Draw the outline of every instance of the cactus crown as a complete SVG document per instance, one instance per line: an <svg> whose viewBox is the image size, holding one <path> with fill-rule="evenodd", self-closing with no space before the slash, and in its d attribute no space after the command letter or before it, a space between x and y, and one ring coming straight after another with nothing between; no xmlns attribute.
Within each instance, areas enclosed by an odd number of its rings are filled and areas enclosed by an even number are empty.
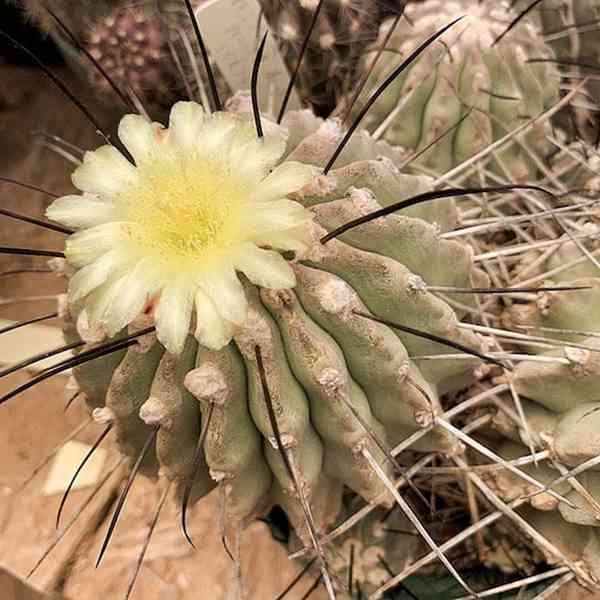
<svg viewBox="0 0 600 600"><path fill-rule="evenodd" d="M171 352L181 353L189 328L192 304L196 305L201 325L195 334L204 345L217 349L231 341L231 324L242 325L246 312L246 298L233 270L243 272L250 280L272 288L290 288L296 282L291 268L277 252L261 249L261 245L284 250L301 250L309 243L311 215L302 206L284 197L311 180L311 168L289 160L269 172L285 150L285 141L276 133L258 139L250 125L224 113L206 116L199 104L180 102L173 107L168 130L132 114L122 118L118 134L135 161L133 166L115 149L107 145L87 154L71 179L84 195L58 198L46 212L50 218L80 229L66 244L66 259L77 271L69 283L70 302L83 300L92 327L104 326L111 337L132 321L141 310L155 315L158 337Z"/></svg>

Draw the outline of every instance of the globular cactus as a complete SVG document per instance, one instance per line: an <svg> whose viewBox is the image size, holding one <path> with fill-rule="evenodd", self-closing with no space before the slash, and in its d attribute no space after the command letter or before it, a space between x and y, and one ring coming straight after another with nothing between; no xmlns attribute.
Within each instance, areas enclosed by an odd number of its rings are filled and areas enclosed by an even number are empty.
<svg viewBox="0 0 600 600"><path fill-rule="evenodd" d="M600 578L600 477L598 473L600 442L600 421L598 353L600 349L597 337L600 324L597 308L599 291L597 257L597 176L595 168L597 158L592 148L580 142L568 146L555 139L557 151L551 161L553 172L552 186L554 216L547 214L547 222L532 208L527 233L530 237L518 252L511 252L512 238L495 237L496 249L489 253L491 262L487 269L494 281L503 280L515 290L541 285L550 288L535 295L525 294L488 307L503 328L495 330L505 351L512 349L517 357L513 373L493 374L488 389L496 393L496 410L491 429L481 437L506 462L517 464L544 488L533 485L506 469L490 469L481 474L482 481L508 505L515 508L515 518L545 537L548 543L538 546L549 564L576 564L581 577L593 582ZM505 213L506 227L512 217ZM475 411L470 417L476 419L481 412ZM563 291L551 291L563 285Z"/></svg>
<svg viewBox="0 0 600 600"><path fill-rule="evenodd" d="M88 153L72 178L83 194L57 199L48 210L49 217L77 230L65 243L69 292L65 313L68 339L78 334L94 348L103 332L114 341L154 323L157 333L147 333L137 345L75 368L75 377L98 418L114 421L121 452L132 459L138 456L153 427L158 426L155 450L160 473L182 490L196 471L198 496L212 489L211 478L222 487L228 523L243 523L274 503L282 505L302 538L308 540L302 495L311 501L317 532L327 530L339 511L344 485L371 502L387 502L386 477L393 477L388 453L413 433L430 424L440 409L438 395L460 383L478 360L431 361L418 368L408 355L430 355L450 351L440 343L397 331L368 317L394 320L477 350L478 337L459 328L455 310L426 289L428 285L471 285L472 280L485 283L485 275L473 268L469 246L440 239L439 232L454 227L457 215L453 202L413 207L402 214L371 222L324 244L318 239L345 221L430 187L430 178L399 174L389 159L376 157L379 149L364 132L355 137L327 177L319 169L340 141L342 132L336 122L319 120L308 112L288 112L280 128L268 122L268 134L258 140L248 119L248 103L239 95L230 104L234 112L205 115L197 104L181 102L172 109L169 129L146 123L141 117L127 116L121 122L119 136L135 160L135 167L110 145ZM460 447L449 434L435 428L414 447L419 450L453 453ZM206 428L201 468L193 465L200 432L200 413ZM266 382L280 434L275 433L264 386ZM296 255L286 259L274 249ZM284 444L286 456L281 456L278 440ZM296 477L289 477L288 460Z"/></svg>
<svg viewBox="0 0 600 600"><path fill-rule="evenodd" d="M365 102L369 95L409 54L423 37L434 32L457 17L466 16L444 39L423 55L389 87L367 115L364 125L377 136L416 154L438 140L418 161L419 166L441 175L519 127L527 120L537 117L556 102L558 91L558 72L551 62L528 63L529 59L550 59L554 55L530 23L523 21L502 39L497 40L509 25L512 14L505 3L488 2L474 3L467 0L445 2L432 0L421 4L408 4L405 19L401 19L393 31L390 21L383 26L376 46L370 51L371 73L361 97ZM544 155L548 149L544 136L549 127L546 123L535 127L524 136L525 147L498 152L493 161L494 170L513 181L524 181L533 178L538 168L530 152ZM355 113L361 105L359 101L354 107Z"/></svg>
<svg viewBox="0 0 600 600"><path fill-rule="evenodd" d="M119 86L129 86L139 98L150 104L171 102L178 92L181 94L181 77L177 72L170 51L169 43L181 46L181 40L177 38L176 23L169 23L165 18L161 19L159 13L150 10L142 5L136 7L112 8L103 12L101 16L82 16L83 23L79 25L76 30L81 37L81 42L90 54ZM95 89L104 89L107 94L111 92L110 85L92 65L88 64L86 69ZM78 54L63 34L61 40L67 54ZM80 58L80 68L84 68L84 61Z"/></svg>
<svg viewBox="0 0 600 600"><path fill-rule="evenodd" d="M121 0L102 0L98 2L82 2L70 0L52 0L46 3L35 0L24 0L24 4L30 15L48 31L56 41L71 65L98 91L102 92L107 102L113 105L120 100L115 95L115 86L128 104L141 106L150 113L162 116L174 102L193 94L206 96L207 78L195 56L193 31L183 3L174 1L159 2L148 0L133 3ZM211 65L221 95L226 98L232 92L213 59ZM193 3L193 7L201 6L202 0Z"/></svg>
<svg viewBox="0 0 600 600"><path fill-rule="evenodd" d="M320 17L316 22L299 74L298 83L301 96L309 99L317 114L327 116L357 83L364 70L367 49L377 38L381 23L387 18L402 14L405 0L326 0L322 4ZM260 0L268 20L290 70L294 71L298 63L299 53L312 21L315 10L319 4L318 0Z"/></svg>
<svg viewBox="0 0 600 600"><path fill-rule="evenodd" d="M568 482L563 484L562 493L577 506L557 502L543 494L537 498L535 504L546 510L558 508L566 520L573 523L598 526L600 522L600 479L593 464L597 459L600 442L600 406L598 402L599 379L598 358L599 345L596 336L600 323L596 309L600 290L596 267L581 250L581 244L595 255L595 240L598 235L597 225L583 219L579 224L579 237L584 236L584 241L577 245L578 240L571 241L567 236L557 244L552 256L539 263L539 272L549 271L546 282L583 288L577 294L541 293L536 301L527 304L517 303L506 310L505 319L511 325L527 330L539 337L541 344L540 354L517 364L513 380L516 391L523 399L523 410L532 432L506 428L505 418L499 417L496 425L516 442L527 441L529 433L533 438L533 444L550 452L549 468L540 466L536 471L536 476L547 483L561 475L552 464L552 460L572 469L591 461L578 479L583 487L571 489Z"/></svg>

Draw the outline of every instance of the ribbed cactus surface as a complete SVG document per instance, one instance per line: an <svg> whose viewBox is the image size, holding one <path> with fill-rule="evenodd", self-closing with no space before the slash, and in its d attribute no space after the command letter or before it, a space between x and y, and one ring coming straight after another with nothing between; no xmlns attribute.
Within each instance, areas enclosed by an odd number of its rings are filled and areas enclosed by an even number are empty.
<svg viewBox="0 0 600 600"><path fill-rule="evenodd" d="M353 90L363 72L368 48L377 38L380 25L385 19L402 13L405 0L327 0L322 3L322 13L316 22L300 69L298 83L302 97L309 100L318 114L327 115L334 109L344 96ZM300 50L311 24L319 0L260 0L268 20L290 70L294 71L298 62Z"/></svg>
<svg viewBox="0 0 600 600"><path fill-rule="evenodd" d="M552 59L553 53L530 22L524 21L499 41L499 36L507 29L513 14L504 3L459 1L433 1L407 5L406 19L401 19L394 30L390 31L393 22L386 23L369 55L374 67L362 96L362 103L407 56L421 42L455 18L464 17L444 38L424 54L389 87L367 115L364 125L379 137L415 153L432 146L418 161L421 165L440 175L516 129L526 121L540 115L556 101L558 93L558 75L554 64L547 62L527 62L531 59ZM534 175L537 167L525 149L498 152L493 168L514 181L525 180ZM525 144L542 155L547 147L544 137L548 125L540 125L525 135Z"/></svg>
<svg viewBox="0 0 600 600"><path fill-rule="evenodd" d="M533 503L544 510L559 509L565 520L577 524L597 526L600 522L593 514L600 508L600 481L596 465L600 440L600 406L598 402L599 377L597 332L600 322L597 308L599 291L598 268L596 259L598 228L595 214L585 215L580 208L581 215L567 224L564 220L553 224L557 241L551 252L531 251L512 268L516 274L529 264L536 267L528 270L530 276L544 276L544 284L563 285L582 288L576 294L540 293L535 301L516 303L505 309L503 317L507 326L517 327L538 337L542 343L530 360L521 361L514 371L514 386L523 400L524 411L530 426L534 444L550 452L551 460L548 467L537 469L536 474L547 483L560 477L560 469L556 471L556 462L571 469L587 464L578 477L580 487L571 487L567 481L557 486L573 504L560 503L546 495L539 495ZM597 195L595 166L596 160L592 148L579 143L566 148L555 160L556 171L569 162L576 163L572 171L567 171L564 178L576 188L594 199ZM504 419L498 418L498 427L516 442L527 442L529 432L507 429ZM515 444L508 444L507 452L519 452ZM576 227L576 233L569 232L571 227Z"/></svg>
<svg viewBox="0 0 600 600"><path fill-rule="evenodd" d="M597 192L596 156L592 147L580 142L567 145L552 137L555 148L551 161L552 178L543 182L554 196L550 201L557 213L546 222L534 217L527 229L530 240L522 243L522 252L507 255L504 266L498 256L515 242L498 236L489 269L492 280L502 279L511 287L545 286L551 289L499 302L492 309L501 328L512 333L500 342L504 351L511 349L516 355L513 372L495 376L487 384L498 391L498 401L491 429L482 432L482 440L506 461L517 464L544 488L527 482L505 468L485 470L480 476L504 502L518 510L516 516L549 542L538 547L549 564L576 564L584 578L599 580L600 479L598 475L599 422L600 406L597 401L598 360L597 275L597 213L595 207ZM572 292L550 291L555 286L567 286ZM506 227L511 218L505 209ZM476 412L470 417L476 420L481 413ZM530 216L537 210L530 206Z"/></svg>
<svg viewBox="0 0 600 600"><path fill-rule="evenodd" d="M440 239L440 232L455 226L457 215L453 202L417 206L381 221L372 221L322 245L317 239L344 222L402 198L430 189L430 178L399 174L389 158L376 158L389 148L375 145L364 132L356 136L329 175L318 175L318 169L339 142L342 132L336 122L319 120L307 111L289 112L269 139L289 139L283 149L286 159L273 173L301 164L318 167L313 179L289 197L311 216L311 242L289 264L296 287L277 289L257 267L234 285L243 287L247 315L236 324L227 322L230 334L217 340L201 330L217 326L196 298L195 330L169 353L159 339L172 348L174 343L157 320L159 341L150 333L133 347L75 368L75 377L98 418L114 420L119 446L125 455L135 459L153 427L159 425L155 449L159 473L182 487L190 476L202 423L210 422L204 442L203 465L197 476L197 494L208 492L216 483L224 490L225 512L234 522L245 521L274 503L282 505L303 539L307 538L302 502L278 449L258 366L256 348L260 348L266 380L283 443L321 532L331 525L339 511L344 486L371 502L387 502L386 485L369 461L375 461L386 477L394 473L388 454L414 432L429 425L441 409L437 395L456 386L478 361L470 359L413 363L409 356L452 352L443 345L402 332L368 318L372 315L438 335L476 350L480 345L475 335L458 327L457 313L445 302L427 290L427 285L466 285L487 280L473 265L471 248L464 244ZM67 244L67 261L71 266L70 299L66 307L68 340L79 334L93 347L99 332L117 333L111 312L125 309L116 295L102 296L111 286L109 273L99 274L90 259L95 237L110 224L86 228L81 212L68 197L50 207L48 215L80 229ZM107 149L87 154L82 168L74 173L74 182L86 190L79 206L91 195L116 207L125 191L111 190L89 178L101 176L94 164ZM129 333L138 331L163 312L167 288L157 296L142 294L145 317L129 312ZM446 431L434 429L413 447L425 451L456 452L458 444ZM155 153L168 150L178 129L156 130ZM135 132L121 137L144 169ZM244 113L248 108L243 96L235 98L231 105ZM209 290L215 306L228 300ZM108 256L100 249L95 264L100 265ZM217 146L212 160L222 159ZM218 117L206 117L206 128ZM268 245L279 245L275 234Z"/></svg>

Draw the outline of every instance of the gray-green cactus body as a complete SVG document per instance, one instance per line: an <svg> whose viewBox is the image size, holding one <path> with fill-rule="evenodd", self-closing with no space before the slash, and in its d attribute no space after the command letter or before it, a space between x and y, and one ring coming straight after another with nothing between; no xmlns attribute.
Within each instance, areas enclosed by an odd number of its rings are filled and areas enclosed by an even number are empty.
<svg viewBox="0 0 600 600"><path fill-rule="evenodd" d="M416 26L411 28L408 21L401 21L393 32L376 64L367 87L372 91L400 64L419 43L457 17L467 15L445 35L443 43L435 43L401 74L376 102L366 118L366 127L391 143L403 147L411 153L423 150L436 140L435 144L419 158L419 165L441 175L511 132L528 119L538 116L556 101L558 93L558 74L550 62L528 63L528 59L550 59L552 53L529 22L522 22L498 43L494 43L510 22L511 14L504 4L430 1L423 4L409 4L405 13ZM501 175L513 181L526 180L535 174L537 168L529 155L529 148L540 155L546 154L545 125L541 124L528 131L523 140L527 147L515 147L498 151L492 167ZM376 58L378 49L387 39L389 24L382 27L377 47L371 51L372 61Z"/></svg>
<svg viewBox="0 0 600 600"><path fill-rule="evenodd" d="M277 503L284 507L300 537L308 539L302 502L309 501L317 528L327 530L338 514L344 489L349 489L369 502L388 504L388 491L368 461L375 460L391 480L395 474L388 454L407 437L427 426L442 409L438 395L464 381L479 363L478 359L435 360L436 354L454 352L451 348L400 332L368 318L371 314L453 340L473 349L480 348L477 336L459 326L459 316L446 302L427 290L427 285L467 285L485 278L473 265L469 247L440 239L440 229L451 229L457 218L452 201L434 206L423 206L363 225L343 237L322 245L317 238L306 256L292 263L298 284L291 290L264 290L244 281L250 308L246 324L235 331L233 342L218 352L198 345L191 335L181 355L169 354L152 334L140 339L139 344L101 361L84 364L74 374L80 386L104 418L114 420L120 451L133 462L154 427L159 429L147 471L169 479L180 493L192 473L193 459L202 424L208 422L201 464L196 476L196 499L219 485L226 515L241 523ZM297 126L288 139L288 157L316 165L315 179L294 196L315 213L315 237L348 219L389 203L400 189L404 197L431 187L428 177L399 174L391 160L376 157L393 151L385 144L376 144L363 131L349 144L336 168L327 177L317 172L341 139L342 131L335 122L321 121L305 110L287 114L283 127ZM449 433L433 428L412 449L453 454L461 447ZM257 362L256 347L261 351L267 387L286 456L281 455ZM85 328L85 311L66 325L70 336L87 335L91 343L98 343ZM241 95L230 102L240 113L249 114L249 99ZM144 315L128 328L131 334L149 324ZM426 355L430 360L412 361L415 355Z"/></svg>
<svg viewBox="0 0 600 600"><path fill-rule="evenodd" d="M555 519L579 526L600 527L600 471L595 462L600 451L600 346L597 336L600 326L598 307L600 289L599 270L593 261L597 243L597 228L595 210L572 220L579 239L569 235L555 222L557 243L551 252L532 250L512 267L517 275L527 263L535 265L530 274L543 279L544 285L565 285L579 288L569 292L540 292L534 301L518 301L505 309L503 318L512 328L517 327L536 337L541 344L531 348L531 357L519 360L512 376L513 387L521 399L526 423L517 428L506 414L498 413L494 422L496 428L510 440L500 446L499 453L507 459L515 459L530 454L525 446L532 444L539 449L548 451L548 459L523 468L546 486L563 476L563 480L553 488L570 502L562 502L546 493L533 496L530 503L537 509L553 512ZM535 491L532 486L516 481L512 474L493 474L494 480L506 499L514 499ZM594 196L596 174L581 158L572 171L568 169L564 172ZM557 164L565 166L576 154L578 147L569 147ZM574 469L576 474L570 479L563 475ZM560 530L564 525L556 524L555 529ZM585 255L584 250L592 255L591 259Z"/></svg>

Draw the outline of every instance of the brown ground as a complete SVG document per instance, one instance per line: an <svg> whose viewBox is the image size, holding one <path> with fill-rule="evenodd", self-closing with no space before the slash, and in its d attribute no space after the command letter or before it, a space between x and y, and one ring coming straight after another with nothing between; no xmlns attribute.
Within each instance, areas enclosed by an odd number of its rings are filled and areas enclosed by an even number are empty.
<svg viewBox="0 0 600 600"><path fill-rule="evenodd" d="M87 416L81 406L73 406L65 416L62 411L64 380L58 379L41 386L37 391L24 394L3 408L0 430L0 453L2 460L0 475L0 564L22 575L26 574L54 538L54 521L60 495L44 496L41 489L47 470L41 471L29 485L17 493L19 485L41 459ZM149 481L139 478L133 487L102 566L95 571L94 562L106 529L105 514L117 491L119 479L114 476L113 483L83 515L73 533L64 538L31 580L42 589L61 589L66 598L81 600L123 597L146 530L158 498L157 490ZM221 545L216 524L216 498L210 497L189 513L190 532L199 550L193 551L182 536L176 507L172 504L165 507L149 548L145 563L132 596L132 600L184 600L201 598L224 599L232 581L233 569ZM244 563L250 598L274 599L292 577L296 570L262 524L255 523L244 534ZM63 523L67 523L81 502L88 496L90 488L71 493ZM90 444L98 434L100 426L92 424L77 439ZM26 380L28 375L19 375L2 382L0 392ZM107 466L116 463L116 454L112 450ZM299 589L306 589L308 582Z"/></svg>
<svg viewBox="0 0 600 600"><path fill-rule="evenodd" d="M21 395L0 408L0 565L24 576L55 537L54 520L61 494L44 497L42 487L49 468L42 470L22 491L17 488L38 463L88 416L81 405L73 405L67 414L63 413L65 378L54 378ZM123 598L159 493L152 484L140 477L134 484L102 566L97 571L93 566L106 529L106 514L115 497L120 480L116 475L77 522L72 532L53 551L31 580L40 589L61 591L65 599L84 600ZM69 164L46 148L34 144L29 131L44 130L87 148L100 145L94 131L47 81L36 71L0 65L0 174L41 186L56 193L70 192ZM198 550L194 551L181 535L177 508L170 503L164 508L131 599L156 600L226 599L231 588L235 571L221 544L216 521L216 498L209 498L190 511L188 523ZM257 522L244 531L242 554L248 598L273 600L295 575L297 567L288 561L282 548L272 540L265 526ZM0 220L0 245L60 250L63 236L8 219ZM62 292L62 282L53 275L0 276L0 298L19 298ZM41 217L49 198L0 182L3 207ZM23 319L55 311L53 301L34 301L0 306L0 318ZM0 272L23 266L45 266L42 258L0 256ZM90 492L91 488L72 492L62 523L67 522ZM21 373L0 380L0 394L27 380L31 374ZM76 439L90 444L98 436L102 426L91 424ZM288 599L301 598L312 581L308 577ZM109 113L93 107L104 123L115 122ZM117 461L113 448L106 469ZM9 591L3 587L2 600L14 600L3 595Z"/></svg>

